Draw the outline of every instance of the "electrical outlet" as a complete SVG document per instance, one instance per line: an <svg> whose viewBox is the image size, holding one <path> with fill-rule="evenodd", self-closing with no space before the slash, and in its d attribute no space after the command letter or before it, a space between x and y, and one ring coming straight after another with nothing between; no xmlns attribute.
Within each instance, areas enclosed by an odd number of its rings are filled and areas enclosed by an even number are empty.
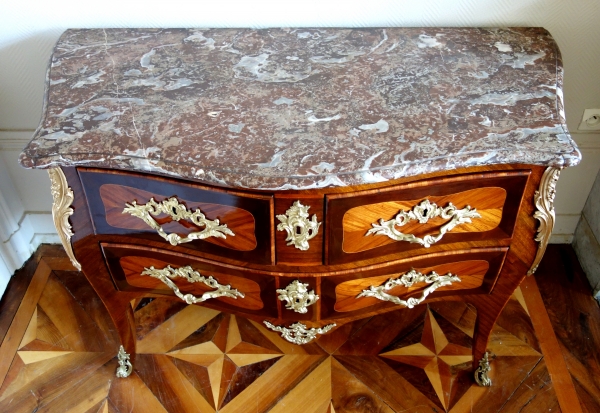
<svg viewBox="0 0 600 413"><path fill-rule="evenodd" d="M578 128L579 131L600 131L600 109L585 109L583 115L582 120Z"/></svg>

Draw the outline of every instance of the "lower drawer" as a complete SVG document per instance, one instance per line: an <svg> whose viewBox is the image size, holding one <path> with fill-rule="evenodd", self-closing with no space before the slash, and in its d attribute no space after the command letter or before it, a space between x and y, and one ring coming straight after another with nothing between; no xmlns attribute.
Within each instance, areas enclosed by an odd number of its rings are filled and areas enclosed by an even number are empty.
<svg viewBox="0 0 600 413"><path fill-rule="evenodd" d="M273 278L246 270L242 272L232 267L198 259L184 254L170 252L166 253L143 246L103 243L101 247L109 270L117 289L121 291L141 292L156 295L176 296L189 304L198 303L218 310L273 317L277 315L277 305L274 295L266 292L275 290L275 282Z"/></svg>
<svg viewBox="0 0 600 413"><path fill-rule="evenodd" d="M358 269L351 275L324 277L321 282L321 291L323 296L322 319L355 318L362 314L365 316L394 309L411 308L432 299L469 294L488 294L492 291L503 264L508 248L499 247L431 254L419 258L407 260L382 267Z"/></svg>

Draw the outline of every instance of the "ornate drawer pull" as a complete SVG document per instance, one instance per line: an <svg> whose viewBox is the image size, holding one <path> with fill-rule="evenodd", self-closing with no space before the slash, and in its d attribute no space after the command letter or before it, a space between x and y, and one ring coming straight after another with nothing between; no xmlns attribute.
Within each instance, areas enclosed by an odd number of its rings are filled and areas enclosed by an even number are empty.
<svg viewBox="0 0 600 413"><path fill-rule="evenodd" d="M218 219L212 220L206 219L205 215L198 209L193 212L187 210L185 205L179 203L177 199L173 197L158 203L152 198L144 205L138 205L135 200L130 204L127 203L123 213L128 213L143 220L147 224L158 232L158 234L173 245L190 242L194 240L203 239L211 237L226 238L226 235L236 236L229 228L228 229L226 224L220 224ZM177 233L167 234L161 226L153 219L151 215L157 216L162 213L168 214L173 220L178 221L184 219L188 219L197 226L205 227L201 232L193 232L182 238Z"/></svg>
<svg viewBox="0 0 600 413"><path fill-rule="evenodd" d="M307 329L307 326L299 322L293 324L288 328L274 325L267 321L263 323L270 329L277 332L280 332L283 338L294 344L301 345L306 344L316 338L317 334L324 334L328 332L337 325L335 323L320 328L315 328Z"/></svg>
<svg viewBox="0 0 600 413"><path fill-rule="evenodd" d="M277 289L278 297L279 301L286 301L286 309L290 309L299 313L307 313L307 307L315 303L320 297L313 291L308 292L308 288L309 284L302 283L297 280L295 280L284 289Z"/></svg>
<svg viewBox="0 0 600 413"><path fill-rule="evenodd" d="M317 221L317 217L314 213L310 221L308 221L309 214L307 212L310 206L303 206L299 201L295 201L291 207L287 210L285 215L277 215L278 220L281 222L277 227L277 231L287 231L286 241L288 246L293 245L298 249L305 251L309 249L308 241L317 235L321 223Z"/></svg>
<svg viewBox="0 0 600 413"><path fill-rule="evenodd" d="M425 275L413 269L399 278L389 280L381 286L370 286L369 290L364 290L355 298L366 297L373 297L383 301L388 301L410 308L423 302L428 295L440 287L450 285L454 282L461 282L459 277L450 273L441 276L433 271L429 275ZM401 285L407 287L411 287L414 283L424 282L431 285L424 290L421 297L417 298L411 297L407 300L403 300L395 296L390 295L385 292L390 290L397 286Z"/></svg>
<svg viewBox="0 0 600 413"><path fill-rule="evenodd" d="M373 228L367 231L366 235L387 235L388 237L397 241L406 241L420 244L427 248L442 239L444 235L458 225L464 223L472 223L471 218L481 218L480 214L469 206L459 210L450 202L445 208L440 207L426 199L419 204L414 206L412 210L408 211L401 210L394 219L387 221L380 219L379 224L375 223L371 224ZM412 234L405 234L395 229L395 226L402 226L411 221L417 220L421 223L426 223L428 220L440 216L451 221L440 227L440 233L436 235L426 235L422 239Z"/></svg>
<svg viewBox="0 0 600 413"><path fill-rule="evenodd" d="M169 266L163 269L156 269L152 266L149 268L145 268L141 275L148 275L161 281L174 291L176 296L180 298L188 304L200 303L209 299L221 297L227 297L237 299L237 297L244 298L244 294L228 285L220 285L212 276L204 277L198 272L194 270L189 266L182 267L175 269ZM191 294L182 294L177 286L170 278L184 277L190 283L200 282L217 290L203 293L202 297L197 297Z"/></svg>

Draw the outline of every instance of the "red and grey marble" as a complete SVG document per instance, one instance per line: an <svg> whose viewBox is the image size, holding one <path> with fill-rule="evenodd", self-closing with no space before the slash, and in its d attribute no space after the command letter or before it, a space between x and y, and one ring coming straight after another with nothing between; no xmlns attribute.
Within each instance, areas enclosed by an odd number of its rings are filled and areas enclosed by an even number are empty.
<svg viewBox="0 0 600 413"><path fill-rule="evenodd" d="M21 165L32 168L79 165L161 173L218 185L264 189L297 189L370 183L469 166L518 163L565 167L579 163L581 155L566 129L562 96L562 65L559 51L549 32L540 28L372 28L366 29L116 29L69 30L61 36L51 60L43 119L34 137L20 157Z"/></svg>

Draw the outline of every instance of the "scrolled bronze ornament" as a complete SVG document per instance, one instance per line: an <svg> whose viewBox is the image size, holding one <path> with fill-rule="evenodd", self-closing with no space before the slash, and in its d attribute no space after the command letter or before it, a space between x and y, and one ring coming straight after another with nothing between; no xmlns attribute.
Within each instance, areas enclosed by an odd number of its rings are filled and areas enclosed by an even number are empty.
<svg viewBox="0 0 600 413"><path fill-rule="evenodd" d="M145 205L139 205L133 200L130 205L128 202L122 213L128 213L143 220L147 225L156 230L158 234L172 245L176 245L202 239L213 237L226 239L226 235L236 236L225 224L220 224L218 219L213 220L207 219L203 213L197 208L194 212L190 211L173 196L158 203L152 198ZM184 237L175 233L167 234L164 230L151 216L157 216L163 213L169 215L173 220L178 221L185 219L200 227L204 227L203 231L193 232Z"/></svg>
<svg viewBox="0 0 600 413"><path fill-rule="evenodd" d="M219 284L212 276L205 277L189 266L181 267L176 269L169 266L162 269L156 269L152 266L149 268L145 268L141 275L148 275L161 281L169 287L174 293L178 297L188 304L193 304L203 302L210 299L221 297L226 297L235 299L245 297L244 293L237 290L228 285ZM188 282L193 283L200 282L216 290L210 291L204 293L199 297L189 294L183 294L177 286L170 278L184 277Z"/></svg>
<svg viewBox="0 0 600 413"><path fill-rule="evenodd" d="M560 169L549 167L545 171L540 182L539 190L534 193L534 202L537 210L532 216L539 221L539 225L535 239L539 244L537 252L531 267L526 275L531 275L536 271L547 247L555 222L555 215L554 202L556 191L556 187L560 174Z"/></svg>
<svg viewBox="0 0 600 413"><path fill-rule="evenodd" d="M123 346L121 345L118 352L117 356L119 365L116 372L116 376L119 378L124 378L128 377L131 373L133 369L132 365L130 361L130 354L126 353Z"/></svg>
<svg viewBox="0 0 600 413"><path fill-rule="evenodd" d="M52 215L55 226L62 244L69 258L76 269L81 271L81 265L75 257L70 240L73 235L72 228L69 222L69 218L74 212L71 206L74 199L74 194L72 190L68 185L66 178L61 168L50 168L48 172L51 183L51 193L53 198Z"/></svg>
<svg viewBox="0 0 600 413"><path fill-rule="evenodd" d="M274 325L267 321L262 322L270 329L277 332L280 332L283 338L294 344L301 345L311 342L319 334L324 334L328 332L336 326L336 323L328 325L321 328L313 328L307 329L307 326L299 322L294 323L288 328Z"/></svg>
<svg viewBox="0 0 600 413"><path fill-rule="evenodd" d="M295 280L284 289L277 289L278 297L279 301L286 301L286 309L289 309L299 313L307 313L307 307L315 303L320 297L313 291L308 291L309 284L303 283L297 280Z"/></svg>
<svg viewBox="0 0 600 413"><path fill-rule="evenodd" d="M280 222L277 226L277 231L287 231L286 241L288 246L292 245L296 248L304 251L309 249L309 240L315 237L318 233L321 223L317 221L317 217L314 213L310 221L308 211L311 206L303 206L299 200L294 202L292 206L287 210L285 215L276 215Z"/></svg>
<svg viewBox="0 0 600 413"><path fill-rule="evenodd" d="M425 199L408 211L401 210L392 220L386 221L382 218L376 223L371 224L373 228L369 229L365 235L384 235L394 240L420 244L427 248L433 244L441 240L446 233L450 231L458 225L465 223L472 223L471 218L482 218L475 208L468 206L458 210L451 202L445 207L441 207ZM423 224L436 217L451 220L440 228L440 233L426 235L422 238L416 236L412 234L406 234L399 231L394 227L400 227L412 221L417 221Z"/></svg>
<svg viewBox="0 0 600 413"><path fill-rule="evenodd" d="M461 282L460 278L456 275L449 273L445 275L440 275L433 271L429 274L425 275L413 269L400 277L395 279L390 279L382 285L378 286L370 286L369 289L364 290L355 298L368 297L372 297L383 301L387 301L410 308L420 304L425 300L427 296L437 289L441 287L450 285L454 282ZM430 285L422 292L421 298L410 297L406 301L385 292L401 285L405 287L410 287L415 284L423 282Z"/></svg>
<svg viewBox="0 0 600 413"><path fill-rule="evenodd" d="M486 352L483 358L479 361L479 365L475 372L474 371L474 376L476 383L480 386L484 387L488 387L492 385L492 382L488 375L491 370L488 351Z"/></svg>

